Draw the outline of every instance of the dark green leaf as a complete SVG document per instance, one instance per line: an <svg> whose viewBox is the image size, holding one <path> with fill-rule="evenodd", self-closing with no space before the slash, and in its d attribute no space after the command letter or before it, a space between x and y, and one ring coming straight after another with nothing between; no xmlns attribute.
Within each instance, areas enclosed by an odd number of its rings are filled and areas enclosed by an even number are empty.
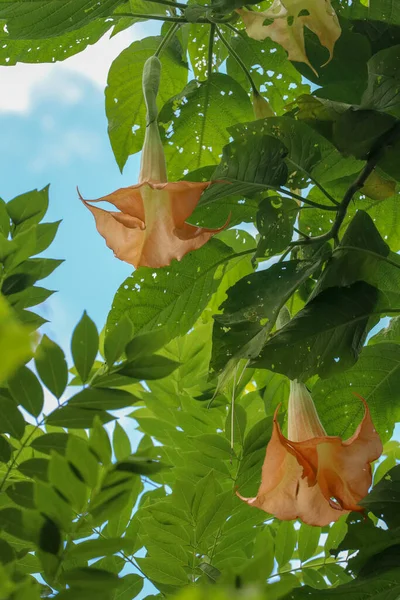
<svg viewBox="0 0 400 600"><path fill-rule="evenodd" d="M14 482L11 486L7 488L6 492L8 496L16 504L25 508L35 508L34 497L34 483L27 481L23 481L19 482Z"/></svg>
<svg viewBox="0 0 400 600"><path fill-rule="evenodd" d="M34 306L41 304L51 296L55 292L41 287L36 286L32 286L18 293L9 295L8 300L15 308L20 309L28 308Z"/></svg>
<svg viewBox="0 0 400 600"><path fill-rule="evenodd" d="M323 257L317 257L313 260L300 262L295 260L272 265L269 269L251 274L243 278L228 290L228 298L221 306L222 313L215 316L213 335L213 347L212 366L218 371L233 357L255 358L260 352L269 332L272 328L281 308L295 291L323 262Z"/></svg>
<svg viewBox="0 0 400 600"><path fill-rule="evenodd" d="M85 311L81 319L74 330L71 342L71 351L75 366L80 376L82 383L86 383L90 373L98 351L99 341L99 335L95 324L90 318Z"/></svg>
<svg viewBox="0 0 400 600"><path fill-rule="evenodd" d="M115 410L131 406L137 401L136 397L126 391L116 389L96 388L92 388L88 387L70 398L68 402L68 406L76 408L99 410Z"/></svg>
<svg viewBox="0 0 400 600"><path fill-rule="evenodd" d="M68 381L68 368L63 351L57 344L44 335L36 350L35 357L35 365L38 373L41 379L48 389L59 399L64 391Z"/></svg>
<svg viewBox="0 0 400 600"><path fill-rule="evenodd" d="M124 550L128 551L131 544L129 540L122 538L97 538L99 539L88 540L75 545L70 548L68 555L70 559L74 558L89 560L103 556L111 555Z"/></svg>
<svg viewBox="0 0 400 600"><path fill-rule="evenodd" d="M399 464L387 473L383 479L374 487L367 497L360 502L364 507L385 521L389 527L396 527L400 525L398 506L400 499L400 466Z"/></svg>
<svg viewBox="0 0 400 600"><path fill-rule="evenodd" d="M17 469L27 477L34 479L38 479L43 481L47 481L48 477L47 475L49 462L47 459L39 458L32 458L22 462Z"/></svg>
<svg viewBox="0 0 400 600"><path fill-rule="evenodd" d="M44 552L56 555L58 554L62 543L62 538L60 530L56 524L52 520L47 518L44 523L40 531L39 538L39 548Z"/></svg>
<svg viewBox="0 0 400 600"><path fill-rule="evenodd" d="M82 429L92 428L95 417L98 417L103 424L109 422L115 418L104 410L84 408L79 408L75 406L63 406L54 410L54 411L47 416L46 423L53 426Z"/></svg>
<svg viewBox="0 0 400 600"><path fill-rule="evenodd" d="M126 376L141 380L146 380L161 379L171 374L179 367L179 363L162 356L156 355L148 356L139 357L130 362L124 364L122 368L120 368L118 372Z"/></svg>
<svg viewBox="0 0 400 600"><path fill-rule="evenodd" d="M22 405L33 417L38 417L43 409L44 397L42 386L34 373L28 367L21 367L8 383L9 388L16 403Z"/></svg>
<svg viewBox="0 0 400 600"><path fill-rule="evenodd" d="M120 585L121 581L116 575L107 571L90 567L69 569L62 576L63 582L72 588L101 592L105 590L112 590L116 588Z"/></svg>
<svg viewBox="0 0 400 600"><path fill-rule="evenodd" d="M63 455L65 454L66 449L69 438L69 435L66 433L49 433L38 437L33 440L30 445L34 450L47 454L51 454L51 452L55 451Z"/></svg>
<svg viewBox="0 0 400 600"><path fill-rule="evenodd" d="M368 87L363 96L362 103L363 108L380 110L388 113L398 118L400 117L400 103L398 94L400 82L400 70L399 66L400 56L400 46L394 46L390 48L384 49L374 55L368 62L368 70L369 76Z"/></svg>
<svg viewBox="0 0 400 600"><path fill-rule="evenodd" d="M256 218L257 228L260 234L260 237L255 255L255 258L272 256L281 252L288 246L293 234L293 227L296 220L299 207L295 200L277 196L270 198L266 198L260 203Z"/></svg>
<svg viewBox="0 0 400 600"><path fill-rule="evenodd" d="M283 373L291 379L305 379L315 374L325 378L349 368L356 362L366 338L369 319L377 304L378 290L372 286L360 281L346 288L330 288L323 291L314 298L284 327L272 336L254 362L254 366L265 368Z"/></svg>
<svg viewBox="0 0 400 600"><path fill-rule="evenodd" d="M13 448L10 444L5 436L1 435L0 436L0 461L4 463L7 463L10 459L12 454Z"/></svg>
<svg viewBox="0 0 400 600"><path fill-rule="evenodd" d="M110 440L106 431L102 425L100 418L95 418L94 422L93 427L90 432L89 443L90 448L93 452L104 465L108 465L111 461L112 450Z"/></svg>
<svg viewBox="0 0 400 600"><path fill-rule="evenodd" d="M15 401L3 395L0 395L0 412L1 416L0 423L0 433L9 433L15 438L19 439L23 436L25 428L25 422L23 417L16 405Z"/></svg>
<svg viewBox="0 0 400 600"><path fill-rule="evenodd" d="M8 542L2 539L0 539L0 562L4 565L14 561L16 557L16 555L14 549Z"/></svg>
<svg viewBox="0 0 400 600"><path fill-rule="evenodd" d="M124 460L116 463L115 468L118 471L126 472L135 474L150 475L154 474L166 468L171 467L161 462L144 456L132 455Z"/></svg>

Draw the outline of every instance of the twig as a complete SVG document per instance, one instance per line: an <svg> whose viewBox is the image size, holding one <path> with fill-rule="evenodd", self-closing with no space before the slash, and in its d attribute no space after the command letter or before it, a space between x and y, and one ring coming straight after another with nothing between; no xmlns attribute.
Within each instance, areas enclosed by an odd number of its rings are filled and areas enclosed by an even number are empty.
<svg viewBox="0 0 400 600"><path fill-rule="evenodd" d="M337 212L334 222L330 230L326 233L322 235L314 237L310 237L306 240L298 240L291 242L291 246L301 245L313 243L321 243L333 239L337 239L340 228L346 216L349 205L356 192L361 189L383 155L387 147L396 141L400 136L400 123L397 122L394 126L379 139L370 151L367 162L365 166L354 182L350 185L345 194L342 201L338 207L333 207Z"/></svg>

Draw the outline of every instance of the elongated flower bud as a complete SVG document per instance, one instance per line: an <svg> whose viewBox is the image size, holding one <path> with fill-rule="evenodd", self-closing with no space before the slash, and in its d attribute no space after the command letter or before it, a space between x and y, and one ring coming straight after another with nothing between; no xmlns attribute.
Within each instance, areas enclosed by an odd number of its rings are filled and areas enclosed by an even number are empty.
<svg viewBox="0 0 400 600"><path fill-rule="evenodd" d="M164 152L159 132L157 118L158 118L157 97L160 82L161 70L161 63L157 57L153 56L146 61L143 71L142 81L144 98L147 110L146 121L146 130L144 143L141 156L141 166L139 176L139 183L151 181L159 183L167 183L167 170Z"/></svg>
<svg viewBox="0 0 400 600"><path fill-rule="evenodd" d="M262 96L258 92L256 95L253 91L253 108L254 114L256 119L261 119L275 116L275 114L267 100Z"/></svg>

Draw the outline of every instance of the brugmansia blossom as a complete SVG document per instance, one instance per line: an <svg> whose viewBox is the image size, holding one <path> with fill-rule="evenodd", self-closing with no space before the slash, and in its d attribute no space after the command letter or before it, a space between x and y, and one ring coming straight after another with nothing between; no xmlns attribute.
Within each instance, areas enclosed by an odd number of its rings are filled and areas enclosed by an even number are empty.
<svg viewBox="0 0 400 600"><path fill-rule="evenodd" d="M174 259L180 260L185 254L202 246L216 233L224 229L208 229L198 227L185 223L196 207L203 191L209 186L211 182L167 182L167 172L165 158L157 123L158 114L156 100L160 76L160 61L155 57L151 57L145 64L143 75L143 91L147 108L147 123L138 184L118 190L96 200L82 200L92 213L95 218L97 230L102 235L117 258L135 266L160 267L168 265ZM120 211L107 211L90 204L106 201L112 204Z"/></svg>
<svg viewBox="0 0 400 600"><path fill-rule="evenodd" d="M304 385L296 381L291 381L288 414L288 439L283 435L277 420L278 407L275 412L272 437L267 447L265 460L262 469L261 485L255 498L244 498L238 494L242 500L275 516L282 520L300 519L307 524L318 526L326 525L351 511L360 511L364 510L358 504L367 494L372 482L370 463L378 458L382 452L382 444L372 422L367 404L363 399L365 409L364 416L352 437L344 441L339 437L327 435L320 421L311 396Z"/></svg>
<svg viewBox="0 0 400 600"><path fill-rule="evenodd" d="M237 9L245 25L249 37L258 40L263 40L268 37L282 46L287 52L290 60L306 63L314 70L306 55L304 37L304 26L316 34L321 44L328 49L331 60L335 43L341 34L341 28L334 10L331 5L330 0L274 0L272 6L266 11L259 12L242 9ZM265 20L273 22L264 24Z"/></svg>

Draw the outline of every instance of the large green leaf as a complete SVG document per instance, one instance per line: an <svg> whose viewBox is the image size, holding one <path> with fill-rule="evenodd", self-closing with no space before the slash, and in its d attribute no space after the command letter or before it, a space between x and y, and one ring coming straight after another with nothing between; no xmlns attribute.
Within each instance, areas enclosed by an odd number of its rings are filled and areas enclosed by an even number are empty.
<svg viewBox="0 0 400 600"><path fill-rule="evenodd" d="M346 288L335 287L324 290L314 298L284 327L274 334L264 347L259 356L254 362L254 366L265 368L285 374L291 379L305 379L318 373L324 379L351 367L357 360L366 338L370 316L374 313L378 299L378 289L360 281Z"/></svg>
<svg viewBox="0 0 400 600"><path fill-rule="evenodd" d="M211 298L212 293L216 290L224 272L223 265L227 262L233 250L219 240L211 240L201 249L185 256L180 262L175 261L169 266L155 270L148 268L140 268L121 285L114 299L112 308L108 318L108 327L114 325L126 314L132 322L136 332L143 331L150 331L161 326L168 327L170 339L176 336L185 334L194 323Z"/></svg>
<svg viewBox="0 0 400 600"><path fill-rule="evenodd" d="M248 69L254 82L264 97L268 99L274 111L281 114L284 108L297 97L301 94L308 93L309 87L303 82L300 75L291 62L287 60L287 55L283 48L268 38L262 41L252 39L243 32L238 35L233 35L230 40L230 44L239 55ZM227 73L236 80L246 89L249 84L243 71L233 56L229 55L227 61Z"/></svg>
<svg viewBox="0 0 400 600"><path fill-rule="evenodd" d="M106 97L106 111L109 125L108 129L110 140L117 163L122 170L129 156L139 151L143 145L146 123L146 109L142 89L142 72L144 64L148 58L154 54L162 39L159 35L134 42L115 59L109 71L107 87L105 91ZM182 61L182 51L176 38L173 43L167 46L161 57L162 68L159 95L159 101L161 105L180 92L187 82L188 72L186 64Z"/></svg>
<svg viewBox="0 0 400 600"><path fill-rule="evenodd" d="M305 188L308 183L308 177L311 176L318 181L323 184L358 172L362 168L362 163L353 158L343 157L335 147L325 138L304 122L287 117L271 117L242 125L236 125L228 129L235 139L247 135L251 138L254 134L274 136L286 146L288 153L286 160L289 168L289 182Z"/></svg>
<svg viewBox="0 0 400 600"><path fill-rule="evenodd" d="M396 117L400 117L400 102L398 93L400 84L400 70L399 66L400 56L400 46L394 46L390 48L382 50L373 56L368 63L368 70L369 76L368 87L363 96L362 103L362 108L374 109L386 112Z"/></svg>
<svg viewBox="0 0 400 600"><path fill-rule="evenodd" d="M281 308L295 291L299 285L307 279L322 263L321 259L307 262L291 261L272 265L269 269L248 275L243 278L228 290L228 298L221 306L222 314L216 315L213 333L213 346L212 365L214 369L219 370L233 357L248 358L257 358L275 322Z"/></svg>
<svg viewBox="0 0 400 600"><path fill-rule="evenodd" d="M184 570L181 566L175 564L168 560L163 560L158 557L156 558L147 558L137 559L139 566L149 579L159 583L177 586L187 585L188 581L188 577Z"/></svg>
<svg viewBox="0 0 400 600"><path fill-rule="evenodd" d="M19 39L32 39L49 38L78 29L97 19L111 16L115 8L122 4L125 0L105 0L99 4L96 0L3 0L0 4L0 18L7 19L7 28L12 38Z"/></svg>
<svg viewBox="0 0 400 600"><path fill-rule="evenodd" d="M75 31L51 38L38 40L22 39L13 39L10 34L2 30L0 33L0 65L9 66L19 63L38 63L62 61L82 51L89 45L96 43L106 32L112 26L112 22L102 19L91 23Z"/></svg>
<svg viewBox="0 0 400 600"><path fill-rule="evenodd" d="M182 177L188 171L193 170L205 165L218 163L223 146L229 141L229 134L227 128L235 123L247 121L252 118L252 111L250 101L247 94L237 82L227 75L220 73L215 73L205 82L199 84L192 80L181 94L166 104L160 113L159 120L160 125L165 127L165 151L169 174L171 179Z"/></svg>
<svg viewBox="0 0 400 600"><path fill-rule="evenodd" d="M356 426L361 420L364 412L364 408L360 400L354 397L353 392L360 394L367 401L374 424L384 441L389 439L393 431L394 423L400 419L400 396L397 392L400 384L400 346L392 343L382 343L364 348L358 362L348 371L324 381L318 381L313 388L313 395L321 420L330 435L340 435L344 438L350 437Z"/></svg>
<svg viewBox="0 0 400 600"><path fill-rule="evenodd" d="M362 500L362 504L365 508L384 520L390 528L400 526L398 506L400 499L400 465L397 465L387 473L387 474L373 489L367 497Z"/></svg>

